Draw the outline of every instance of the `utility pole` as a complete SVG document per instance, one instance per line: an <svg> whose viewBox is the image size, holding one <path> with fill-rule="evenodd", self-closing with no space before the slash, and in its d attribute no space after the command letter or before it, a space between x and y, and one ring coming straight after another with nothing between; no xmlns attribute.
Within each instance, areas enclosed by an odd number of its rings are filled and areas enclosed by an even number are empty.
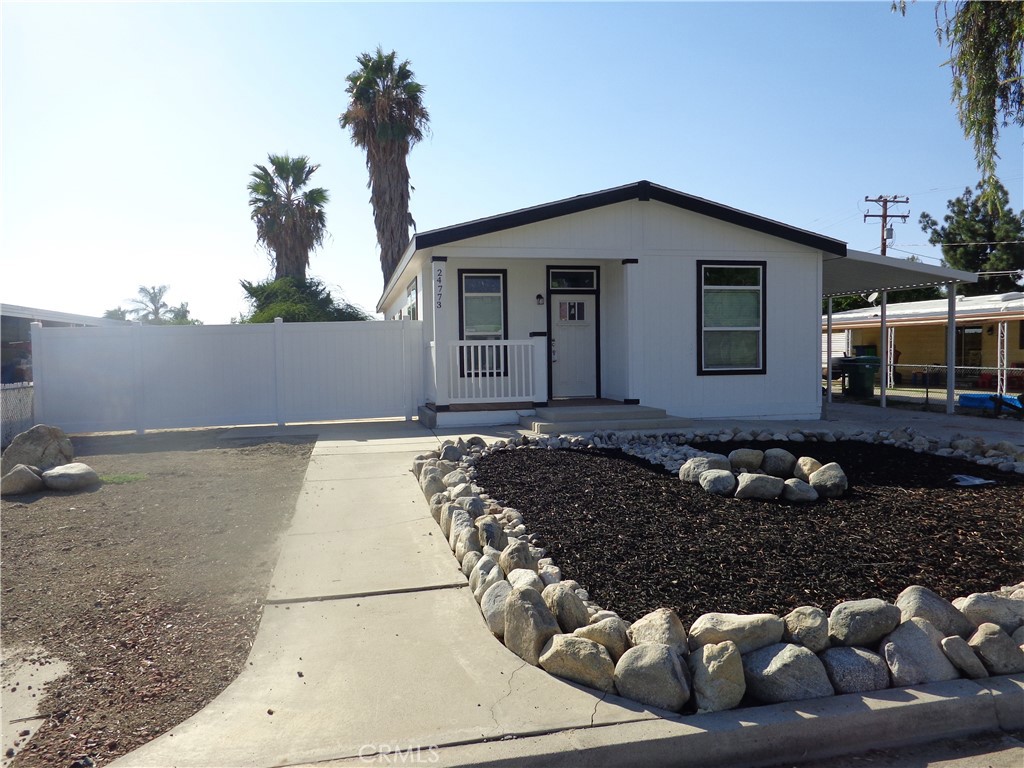
<svg viewBox="0 0 1024 768"><path fill-rule="evenodd" d="M865 223L869 218L881 218L881 255L885 257L887 250L887 234L891 236L891 231L888 225L888 220L898 218L905 223L910 214L908 213L901 214L889 213L889 206L897 204L909 204L909 197L892 196L879 196L875 198L864 197L865 202L869 202L881 205L882 209L882 214L864 214L864 219Z"/></svg>

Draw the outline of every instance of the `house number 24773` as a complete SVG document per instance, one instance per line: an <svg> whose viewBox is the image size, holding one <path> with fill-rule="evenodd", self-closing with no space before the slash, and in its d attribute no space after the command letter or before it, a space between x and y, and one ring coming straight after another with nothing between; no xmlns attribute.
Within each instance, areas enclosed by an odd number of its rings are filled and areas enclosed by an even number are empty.
<svg viewBox="0 0 1024 768"><path fill-rule="evenodd" d="M444 271L443 267L436 267L434 273L435 295L435 308L441 309L443 305L444 279Z"/></svg>

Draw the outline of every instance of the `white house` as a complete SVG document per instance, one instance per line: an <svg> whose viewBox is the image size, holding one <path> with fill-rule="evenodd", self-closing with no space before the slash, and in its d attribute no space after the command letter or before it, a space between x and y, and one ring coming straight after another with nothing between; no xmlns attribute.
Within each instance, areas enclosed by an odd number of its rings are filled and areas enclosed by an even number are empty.
<svg viewBox="0 0 1024 768"><path fill-rule="evenodd" d="M388 319L422 319L428 352L423 373L427 416L443 423L442 414L461 409L505 408L510 417L527 408L588 399L651 406L685 418L743 417L817 419L821 413L820 345L822 296L977 279L966 273L850 251L843 242L641 180L631 184L414 235L376 307Z"/></svg>

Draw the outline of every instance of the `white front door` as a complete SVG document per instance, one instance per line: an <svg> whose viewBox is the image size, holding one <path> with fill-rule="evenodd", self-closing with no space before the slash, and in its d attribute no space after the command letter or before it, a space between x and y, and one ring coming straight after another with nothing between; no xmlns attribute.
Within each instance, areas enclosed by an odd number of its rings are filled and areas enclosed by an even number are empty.
<svg viewBox="0 0 1024 768"><path fill-rule="evenodd" d="M580 397L592 398L597 396L597 375L596 296L584 294L550 294L551 327L550 346L551 350L552 398Z"/></svg>

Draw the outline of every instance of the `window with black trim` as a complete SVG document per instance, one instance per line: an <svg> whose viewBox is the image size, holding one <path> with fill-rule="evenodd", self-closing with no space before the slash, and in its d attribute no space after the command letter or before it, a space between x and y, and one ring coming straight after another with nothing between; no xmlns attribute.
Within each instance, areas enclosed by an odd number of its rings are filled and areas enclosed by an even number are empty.
<svg viewBox="0 0 1024 768"><path fill-rule="evenodd" d="M477 271L459 270L459 290L460 340L481 342L500 341L507 338L507 308L506 271ZM460 375L505 375L507 368L507 352L502 345L479 344L463 348L460 363Z"/></svg>
<svg viewBox="0 0 1024 768"><path fill-rule="evenodd" d="M596 289L596 269L566 269L556 270L552 269L549 274L549 287L553 290L592 290Z"/></svg>
<svg viewBox="0 0 1024 768"><path fill-rule="evenodd" d="M698 261L698 374L744 374L765 372L765 319L764 284L765 262L718 262Z"/></svg>

